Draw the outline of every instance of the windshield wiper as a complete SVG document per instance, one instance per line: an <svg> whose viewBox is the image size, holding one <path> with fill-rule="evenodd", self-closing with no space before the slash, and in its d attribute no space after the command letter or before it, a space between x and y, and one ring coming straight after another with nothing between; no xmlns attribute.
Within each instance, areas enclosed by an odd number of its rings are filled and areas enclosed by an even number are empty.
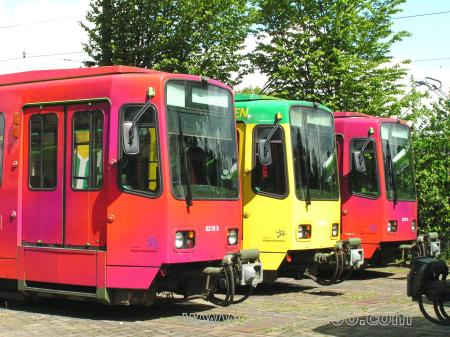
<svg viewBox="0 0 450 337"><path fill-rule="evenodd" d="M395 206L397 203L397 196L396 179L394 170L392 157L390 147L388 139L386 142L387 149L386 150L386 155L388 162L388 167L390 172L391 178L391 183L393 191L393 202Z"/></svg>
<svg viewBox="0 0 450 337"><path fill-rule="evenodd" d="M185 191L185 196L186 206L188 207L192 206L192 193L191 186L189 178L189 171L186 159L185 151L184 140L183 141L184 136L181 119L181 113L177 111L178 115L179 131L180 154L180 165L184 166L183 172L185 177L186 185Z"/></svg>
<svg viewBox="0 0 450 337"><path fill-rule="evenodd" d="M311 205L311 196L309 178L309 173L308 171L310 166L309 157L309 145L307 139L307 137L305 137L305 145L306 149L305 160L305 172L306 188L306 192L305 201L306 205ZM299 127L297 136L299 145L299 157L301 160L301 155L303 151L301 151L302 145L301 131Z"/></svg>

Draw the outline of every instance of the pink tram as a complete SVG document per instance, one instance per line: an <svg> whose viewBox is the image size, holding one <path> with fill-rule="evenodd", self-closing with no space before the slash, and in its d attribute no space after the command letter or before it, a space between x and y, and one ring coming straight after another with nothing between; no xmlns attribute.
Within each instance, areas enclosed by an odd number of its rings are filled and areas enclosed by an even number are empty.
<svg viewBox="0 0 450 337"><path fill-rule="evenodd" d="M238 176L229 174L231 168L237 161L236 138L232 91L220 82L201 77L166 73L137 68L115 66L95 68L25 72L0 76L0 284L3 289L18 290L26 295L63 296L71 298L88 299L114 304L151 304L159 292L171 292L190 297L197 294L215 303L225 305L233 303L236 286L244 286L250 290L263 279L258 250L240 250L242 233L242 206Z"/></svg>
<svg viewBox="0 0 450 337"><path fill-rule="evenodd" d="M377 117L355 112L334 112L339 164L342 205L341 213L343 238L357 235L361 237L365 260L370 265L383 265L401 258L406 258L406 252L417 256L430 255L438 255L440 251L440 244L436 233L418 236L416 191L410 130L406 123L398 119Z"/></svg>

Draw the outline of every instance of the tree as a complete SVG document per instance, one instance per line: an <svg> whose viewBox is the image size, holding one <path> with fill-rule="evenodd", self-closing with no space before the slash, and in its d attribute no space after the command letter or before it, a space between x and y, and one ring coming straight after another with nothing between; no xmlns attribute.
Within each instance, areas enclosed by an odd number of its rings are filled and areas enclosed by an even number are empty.
<svg viewBox="0 0 450 337"><path fill-rule="evenodd" d="M447 248L447 255L450 259L450 143L450 100L441 100L437 103L433 104L432 109L424 107L419 111L415 111L415 114L419 116L418 124L413 134L413 144L415 155L416 181L419 205L419 223L422 227L422 231L437 231Z"/></svg>
<svg viewBox="0 0 450 337"><path fill-rule="evenodd" d="M235 93L237 94L260 94L262 90L263 89L257 86L255 87L249 86L247 87L246 87L236 91L235 89Z"/></svg>
<svg viewBox="0 0 450 337"><path fill-rule="evenodd" d="M406 0L259 0L259 26L256 32L258 43L252 58L253 63L264 74L268 76L271 90L276 94L289 98L298 98L324 103L334 110L357 111L375 115L399 114L401 105L395 99L403 93L403 88L397 84L397 80L404 77L406 73L402 63L393 65L387 64L393 59L388 55L391 45L407 36L406 32L393 33L391 17L399 11L399 6Z"/></svg>
<svg viewBox="0 0 450 337"><path fill-rule="evenodd" d="M91 0L90 9L82 26L88 33L89 41L84 45L84 49L98 65L108 65L119 64L150 68L164 71L196 74L211 77L233 85L239 82L241 74L245 71L246 59L239 53L252 24L252 14L246 0L211 0L207 1L199 0Z"/></svg>

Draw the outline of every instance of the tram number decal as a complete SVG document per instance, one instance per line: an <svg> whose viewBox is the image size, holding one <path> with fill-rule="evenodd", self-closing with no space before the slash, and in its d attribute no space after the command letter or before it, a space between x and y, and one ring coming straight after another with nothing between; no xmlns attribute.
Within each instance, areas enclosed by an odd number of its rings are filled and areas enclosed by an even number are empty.
<svg viewBox="0 0 450 337"><path fill-rule="evenodd" d="M220 231L220 227L217 225L209 225L205 226L205 231L208 232L216 232Z"/></svg>

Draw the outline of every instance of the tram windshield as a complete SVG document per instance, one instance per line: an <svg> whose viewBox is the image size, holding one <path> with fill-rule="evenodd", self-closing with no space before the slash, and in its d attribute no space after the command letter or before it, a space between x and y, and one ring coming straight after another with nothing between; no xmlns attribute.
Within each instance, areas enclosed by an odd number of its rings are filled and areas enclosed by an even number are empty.
<svg viewBox="0 0 450 337"><path fill-rule="evenodd" d="M290 112L292 146L294 166L294 172L296 188L296 194L298 198L306 201L317 200L335 200L339 198L337 163L335 147L333 118L332 114L323 110L306 107L293 107Z"/></svg>
<svg viewBox="0 0 450 337"><path fill-rule="evenodd" d="M173 80L168 82L166 91L167 121L169 137L169 149L171 180L172 190L175 197L181 199L236 199L239 194L239 186L237 164L236 137L231 93L226 89L205 83L188 81Z"/></svg>
<svg viewBox="0 0 450 337"><path fill-rule="evenodd" d="M396 202L397 200L412 201L416 200L415 181L413 163L413 159L410 132L408 127L404 125L392 123L383 123L381 126L381 133L384 165L386 180L386 191L388 199Z"/></svg>

